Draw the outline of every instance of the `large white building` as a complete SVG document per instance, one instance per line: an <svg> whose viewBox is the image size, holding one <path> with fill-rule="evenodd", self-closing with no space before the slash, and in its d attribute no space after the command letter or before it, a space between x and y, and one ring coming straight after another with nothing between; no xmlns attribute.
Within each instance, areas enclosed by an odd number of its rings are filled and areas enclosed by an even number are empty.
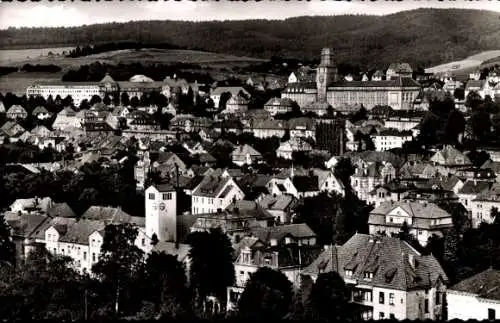
<svg viewBox="0 0 500 323"><path fill-rule="evenodd" d="M63 99L67 97L68 95L72 97L74 104L77 106L85 99L89 101L94 95L101 96L102 93L101 88L98 83L78 82L36 82L36 83L28 87L26 91L27 97L34 96L34 97L41 96L47 99L50 95L54 100L58 95Z"/></svg>
<svg viewBox="0 0 500 323"><path fill-rule="evenodd" d="M426 256L422 255L406 242L397 238L373 236L362 234L356 234L343 245L328 247L315 261L303 270L303 275L315 281L319 274L334 271L340 275L351 290L351 302L359 305L360 311L359 315L364 319L372 319L423 320L427 319L436 320L441 319L443 314L443 304L448 278L438 262L432 255Z"/></svg>
<svg viewBox="0 0 500 323"><path fill-rule="evenodd" d="M500 317L500 270L489 269L462 281L449 288L447 292L447 305L448 319L452 320L456 319L464 321L469 320L498 320Z"/></svg>
<svg viewBox="0 0 500 323"><path fill-rule="evenodd" d="M372 135L371 137L377 151L383 151L390 150L396 148L402 148L404 143L413 140L412 131L399 131L395 129L386 129L381 131L377 134Z"/></svg>
<svg viewBox="0 0 500 323"><path fill-rule="evenodd" d="M174 187L168 184L164 184L160 185L155 185L151 186L145 190L145 206L146 210L145 219L145 229L148 236L151 237L155 234L160 241L177 241L177 196Z"/></svg>

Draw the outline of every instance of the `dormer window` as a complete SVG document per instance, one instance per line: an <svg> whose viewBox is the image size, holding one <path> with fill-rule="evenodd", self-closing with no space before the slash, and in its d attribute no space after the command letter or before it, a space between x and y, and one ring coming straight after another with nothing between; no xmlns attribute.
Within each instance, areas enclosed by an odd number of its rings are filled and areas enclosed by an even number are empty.
<svg viewBox="0 0 500 323"><path fill-rule="evenodd" d="M267 266L271 266L271 257L269 256L265 256L264 259L264 265Z"/></svg>
<svg viewBox="0 0 500 323"><path fill-rule="evenodd" d="M351 277L353 275L353 271L351 270L345 270L345 273L346 277Z"/></svg>
<svg viewBox="0 0 500 323"><path fill-rule="evenodd" d="M373 272L369 272L368 271L364 272L364 279L368 280L372 280L373 278Z"/></svg>

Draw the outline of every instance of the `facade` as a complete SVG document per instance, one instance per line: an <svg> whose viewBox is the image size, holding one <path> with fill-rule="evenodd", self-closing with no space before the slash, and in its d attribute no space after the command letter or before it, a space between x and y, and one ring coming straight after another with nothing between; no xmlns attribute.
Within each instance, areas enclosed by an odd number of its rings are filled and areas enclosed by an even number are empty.
<svg viewBox="0 0 500 323"><path fill-rule="evenodd" d="M292 138L286 142L282 142L276 152L277 157L292 160L293 158L293 152L308 152L312 151L312 146L306 141L300 138Z"/></svg>
<svg viewBox="0 0 500 323"><path fill-rule="evenodd" d="M271 117L277 114L284 114L292 111L292 102L293 101L288 98L284 98L282 99L274 97L264 104L264 110L270 113ZM293 82L288 82L291 83Z"/></svg>
<svg viewBox="0 0 500 323"><path fill-rule="evenodd" d="M166 184L161 185L155 185L148 187L145 191L145 208L146 212L145 219L145 229L148 236L152 237L155 233L160 241L172 241L177 242L177 193L173 186Z"/></svg>
<svg viewBox="0 0 500 323"><path fill-rule="evenodd" d="M250 128L252 129L253 135L257 138L264 138L275 137L282 138L285 134L287 130L287 125L286 121L282 120L259 119L255 119L250 122Z"/></svg>
<svg viewBox="0 0 500 323"><path fill-rule="evenodd" d="M321 62L317 70L316 82L304 83L290 83L282 93L282 98L288 98L296 102L302 108L315 102L326 102L334 108L345 105L363 105L365 108L370 109L377 105L386 106L390 106L396 110L408 110L413 107L413 103L420 92L420 85L411 78L411 74L406 71L398 69L397 73L393 73L395 77L391 74L386 80L372 81L355 81L339 80L338 74L331 57L333 54L330 49L322 49Z"/></svg>
<svg viewBox="0 0 500 323"><path fill-rule="evenodd" d="M403 202L393 202L391 201L382 203L370 213L368 222L370 234L374 234L383 233L390 236L398 234L406 221L410 232L422 245L426 245L429 239L432 235L443 236L442 230L453 227L452 218L450 214L433 203L427 202L417 202L406 200Z"/></svg>
<svg viewBox="0 0 500 323"><path fill-rule="evenodd" d="M377 151L381 151L390 150L396 148L402 148L404 143L413 140L412 131L399 131L395 129L385 129L376 134L371 136L374 144Z"/></svg>
<svg viewBox="0 0 500 323"><path fill-rule="evenodd" d="M304 281L308 278L315 281L320 273L335 271L343 278L351 292L350 298L351 302L359 306L359 316L366 320L394 319L401 320L423 320L427 319L438 320L443 317L443 305L448 279L438 262L432 255L426 256L420 254L406 242L397 238L372 236L363 234L356 234L342 246L330 246L302 272Z"/></svg>
<svg viewBox="0 0 500 323"><path fill-rule="evenodd" d="M260 162L262 159L262 155L252 147L246 144L243 145L235 148L232 153L231 156L233 163L239 166L248 165L254 164Z"/></svg>
<svg viewBox="0 0 500 323"><path fill-rule="evenodd" d="M18 105L13 105L8 109L6 113L6 117L9 119L25 119L28 117L28 113L27 112L22 106Z"/></svg>
<svg viewBox="0 0 500 323"><path fill-rule="evenodd" d="M191 214L197 214L216 213L220 210L226 209L233 201L244 199L244 193L235 182L232 177L218 169L207 176L206 175L197 187L193 189L191 196L192 205L191 210Z"/></svg>
<svg viewBox="0 0 500 323"><path fill-rule="evenodd" d="M500 296L498 292L500 289L500 271L495 269L489 269L464 280L449 288L446 294L448 318L450 320L460 320L464 321L471 320L476 320L480 321L485 320L498 320L500 316Z"/></svg>

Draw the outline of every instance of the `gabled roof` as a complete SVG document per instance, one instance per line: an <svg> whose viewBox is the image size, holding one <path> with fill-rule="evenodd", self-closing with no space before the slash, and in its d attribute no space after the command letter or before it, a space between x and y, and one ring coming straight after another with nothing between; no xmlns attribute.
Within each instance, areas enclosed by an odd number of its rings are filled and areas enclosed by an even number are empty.
<svg viewBox="0 0 500 323"><path fill-rule="evenodd" d="M273 239L280 241L287 236L291 236L298 239L315 237L317 236L310 228L307 224L303 223L299 224L292 224L280 225L268 227L255 227L251 229L252 234L256 236L260 240L266 243L268 243Z"/></svg>
<svg viewBox="0 0 500 323"><path fill-rule="evenodd" d="M299 192L312 192L319 191L319 189L318 176L294 176L292 180L292 182L294 186L297 190Z"/></svg>
<svg viewBox="0 0 500 323"><path fill-rule="evenodd" d="M474 294L480 298L493 300L500 301L500 270L490 268L482 272L464 280L463 280L448 289L452 291L463 292L470 294Z"/></svg>
<svg viewBox="0 0 500 323"><path fill-rule="evenodd" d="M384 202L379 206L370 212L370 215L375 214L382 215L386 215L398 208L400 208L412 217L419 218L432 219L445 218L450 217L450 214L433 203L428 202L424 203L410 201L400 202L394 202L390 201L388 202Z"/></svg>
<svg viewBox="0 0 500 323"><path fill-rule="evenodd" d="M245 156L248 154L250 156L261 156L261 154L248 144L244 144L235 148L232 153L233 158L237 157L242 155Z"/></svg>
<svg viewBox="0 0 500 323"><path fill-rule="evenodd" d="M47 214L51 216L52 217L63 217L72 218L76 217L76 215L69 205L67 203L63 202L61 203L53 203L51 207L47 210Z"/></svg>
<svg viewBox="0 0 500 323"><path fill-rule="evenodd" d="M382 236L373 236L357 233L343 245L330 247L308 266L303 270L303 274L316 276L321 272L336 271L343 279L356 279L362 284L404 291L415 289L430 289L440 279L446 283L448 279L445 273L434 256L424 256L420 254L406 242L397 238ZM373 278L365 280L365 272L373 273ZM352 276L346 276L346 271L352 272Z"/></svg>
<svg viewBox="0 0 500 323"><path fill-rule="evenodd" d="M101 220L94 220L82 218L78 221L72 225L68 226L66 233L58 241L88 245L89 243L89 237L93 232L104 230L106 226L105 222Z"/></svg>
<svg viewBox="0 0 500 323"><path fill-rule="evenodd" d="M41 106L37 106L32 112L32 115L36 115L44 113L49 113L49 112L45 107Z"/></svg>
<svg viewBox="0 0 500 323"><path fill-rule="evenodd" d="M128 214L121 210L121 208L110 207L96 206L92 206L80 217L83 219L104 221L107 224L133 223L143 228L145 224L145 219L142 217L135 217Z"/></svg>
<svg viewBox="0 0 500 323"><path fill-rule="evenodd" d="M247 96L251 96L249 95L251 94L242 87L236 86L238 87L218 87L212 91L211 95L220 95L227 92L232 94L230 95L234 96L239 95L240 92Z"/></svg>
<svg viewBox="0 0 500 323"><path fill-rule="evenodd" d="M486 181L481 181L467 180L464 184L462 188L458 191L458 194L470 194L475 195L479 194L484 191L488 190L492 187L493 183Z"/></svg>
<svg viewBox="0 0 500 323"><path fill-rule="evenodd" d="M8 109L7 114L16 113L27 113L25 109L22 106L18 105L13 105Z"/></svg>
<svg viewBox="0 0 500 323"><path fill-rule="evenodd" d="M108 74L110 73L106 73L105 77L99 82L102 83L116 83L116 81Z"/></svg>
<svg viewBox="0 0 500 323"><path fill-rule="evenodd" d="M289 207L294 205L297 201L297 199L292 195L284 194L275 196L271 194L267 194L269 195L266 195L258 202L261 207L265 209L272 210L278 210L282 211L287 209Z"/></svg>

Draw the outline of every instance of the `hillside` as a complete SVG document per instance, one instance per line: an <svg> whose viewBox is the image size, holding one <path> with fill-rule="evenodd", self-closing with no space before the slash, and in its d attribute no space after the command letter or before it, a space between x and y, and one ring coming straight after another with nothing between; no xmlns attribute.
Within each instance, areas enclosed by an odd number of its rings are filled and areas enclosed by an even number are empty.
<svg viewBox="0 0 500 323"><path fill-rule="evenodd" d="M461 60L451 62L439 65L425 70L428 73L439 74L444 73L459 74L470 73L476 70L487 67L492 66L500 62L500 50L494 50L490 51L486 51L479 54L473 55Z"/></svg>
<svg viewBox="0 0 500 323"><path fill-rule="evenodd" d="M66 28L11 28L0 31L0 48L72 45L116 41L165 42L183 47L240 56L248 56L266 58L281 56L289 58L316 59L322 47L328 46L334 48L337 62L356 64L370 68L374 67L381 68L386 67L390 62L398 60L406 61L415 66L427 67L464 58L482 51L500 49L500 39L499 14L495 12L458 9L418 9L385 16L350 15L322 17L299 17L282 20L256 20L197 22L173 21L150 21L104 24Z"/></svg>

